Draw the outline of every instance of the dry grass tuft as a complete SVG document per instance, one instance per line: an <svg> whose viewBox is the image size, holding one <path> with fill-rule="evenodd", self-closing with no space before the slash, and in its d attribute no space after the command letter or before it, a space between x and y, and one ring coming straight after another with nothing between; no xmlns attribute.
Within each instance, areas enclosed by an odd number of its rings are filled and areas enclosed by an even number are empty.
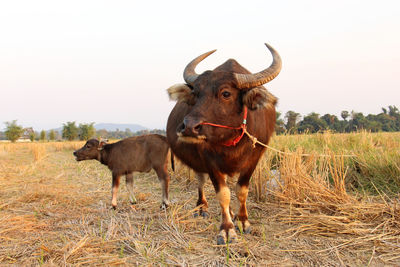
<svg viewBox="0 0 400 267"><path fill-rule="evenodd" d="M42 144L31 144L30 148L33 155L34 161L36 162L42 160L46 155L46 147Z"/></svg>
<svg viewBox="0 0 400 267"><path fill-rule="evenodd" d="M321 262L325 258L336 257L340 265L351 265L355 263L348 258L350 251L358 257L364 257L370 252L369 259L366 265L373 263L398 265L400 258L400 218L400 207L398 198L390 198L382 193L379 197L363 196L357 196L357 194L349 194L346 189L348 168L345 156L336 154L327 147L323 153L329 157L321 157L319 153L311 153L311 156L305 156L302 147L289 153L276 155L275 159L271 154L263 159L266 170L262 164L258 166L258 171L267 173L273 161L280 176L259 175L258 179L254 179L252 183L256 193L255 197L259 202L260 196L259 188L266 188L270 179L277 179L279 186L270 192L269 201L277 202L282 209L273 217L288 228L276 234L279 239L288 240L313 237L319 240L331 241L331 244L322 248L308 244L302 249L284 249L299 258L309 259L313 257L309 254L314 252L320 261L311 260L312 264ZM365 142L367 134L361 133L361 139ZM333 143L329 137L327 143ZM326 136L318 136L318 138L326 138ZM261 210L268 211L263 206Z"/></svg>
<svg viewBox="0 0 400 267"><path fill-rule="evenodd" d="M280 165L279 169L284 187L282 192L277 192L276 196L280 199L286 202L300 202L323 203L348 203L352 198L346 193L345 185L346 171L344 165L344 160L342 156L337 157L330 151L331 157L320 157L316 154L306 157L301 156L302 152L300 149L296 154L292 154L280 156L279 161Z"/></svg>

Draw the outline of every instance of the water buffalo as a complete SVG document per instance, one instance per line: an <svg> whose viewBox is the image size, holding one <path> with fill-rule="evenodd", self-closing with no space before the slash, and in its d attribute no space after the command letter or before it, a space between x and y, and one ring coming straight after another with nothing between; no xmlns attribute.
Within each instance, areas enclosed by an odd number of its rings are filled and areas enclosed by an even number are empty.
<svg viewBox="0 0 400 267"><path fill-rule="evenodd" d="M162 201L161 208L167 207L169 203L168 198L168 188L170 178L167 169L167 156L169 148L166 137L156 134L151 134L135 137L127 138L115 143L110 144L106 144L106 142L95 139L88 140L84 146L73 153L77 161L88 160L97 160L108 167L112 172L112 205L115 210L117 203L117 194L121 175L126 175L126 183L130 196L130 200L132 204L136 203L136 199L133 193L133 172L149 172L152 168L156 171L162 187ZM171 156L171 163L173 169L173 157Z"/></svg>
<svg viewBox="0 0 400 267"><path fill-rule="evenodd" d="M203 187L205 180L204 174L208 174L215 189L222 213L222 222L217 239L217 244L224 244L237 238L232 219L233 214L230 209L230 192L226 182L226 177L239 173L236 189L236 194L239 201L240 207L236 218L241 222L243 231L247 233L250 229L246 204L250 177L266 148L260 145L253 146L253 142L245 134L245 129L260 142L267 145L274 130L276 118L275 107L277 100L263 85L276 77L281 69L281 59L278 53L270 46L265 44L272 54L273 62L268 68L256 74L252 74L233 59L229 59L223 64L211 71L206 71L201 74L195 72L196 65L215 51L214 50L201 55L190 62L186 67L183 74L186 84L174 85L167 90L171 100L178 101L169 116L167 124L167 138L173 152L179 159L198 173L199 184L198 188L199 194L197 205L202 205L201 212L205 214L207 207L207 201L203 192Z"/></svg>

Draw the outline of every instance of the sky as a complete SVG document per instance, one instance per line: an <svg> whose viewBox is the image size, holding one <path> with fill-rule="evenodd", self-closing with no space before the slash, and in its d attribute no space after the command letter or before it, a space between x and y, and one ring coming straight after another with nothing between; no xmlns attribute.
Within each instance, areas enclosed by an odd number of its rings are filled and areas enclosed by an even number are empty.
<svg viewBox="0 0 400 267"><path fill-rule="evenodd" d="M249 1L98 1L36 1L0 1L0 129L5 127L4 122L15 120L24 127L32 127L37 131L56 128L69 121L80 123L135 123L150 128L165 129L168 116L175 103L168 100L166 89L175 83L183 83L183 69L192 59L205 52L217 49L215 53L198 65L197 72L213 69L232 57L251 72L261 71L270 65L272 58L264 43L272 45L281 55L283 66L279 76L265 86L279 99L277 110L283 113L292 110L304 116L312 112L323 114L329 113L339 116L342 110L376 114L389 105L400 106L400 1L363 1L349 0L323 1L317 0Z"/></svg>

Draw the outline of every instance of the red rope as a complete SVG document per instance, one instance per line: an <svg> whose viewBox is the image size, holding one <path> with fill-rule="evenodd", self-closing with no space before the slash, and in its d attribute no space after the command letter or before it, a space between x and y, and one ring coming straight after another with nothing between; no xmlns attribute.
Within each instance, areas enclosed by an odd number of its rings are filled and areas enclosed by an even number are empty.
<svg viewBox="0 0 400 267"><path fill-rule="evenodd" d="M238 127L234 127L230 126L222 125L211 123L205 122L201 123L203 125L207 125L215 127L225 128L230 129L237 130L241 129L242 130L241 134L234 139L229 141L225 143L222 144L225 146L235 146L241 139L244 135L247 123L247 111L248 111L246 106L244 106L244 111L243 120L242 124Z"/></svg>

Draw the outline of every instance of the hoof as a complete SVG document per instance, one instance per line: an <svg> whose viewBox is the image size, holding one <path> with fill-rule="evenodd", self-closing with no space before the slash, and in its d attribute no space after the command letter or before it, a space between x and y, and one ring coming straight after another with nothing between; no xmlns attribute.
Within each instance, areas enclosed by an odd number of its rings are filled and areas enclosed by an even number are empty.
<svg viewBox="0 0 400 267"><path fill-rule="evenodd" d="M210 217L208 212L202 211L198 212L196 212L192 215L195 217L201 216L206 219L207 218L209 218Z"/></svg>
<svg viewBox="0 0 400 267"><path fill-rule="evenodd" d="M235 227L236 231L237 231L241 233L248 234L250 234L252 229L251 228L250 226L248 227L244 230L241 229L237 226Z"/></svg>
<svg viewBox="0 0 400 267"><path fill-rule="evenodd" d="M217 238L217 245L225 245L226 243L226 242L223 236L218 235ZM231 239L230 237L228 243L234 243L236 241L236 237L232 237Z"/></svg>
<svg viewBox="0 0 400 267"><path fill-rule="evenodd" d="M248 221L242 222L239 221L238 224L241 224L241 227L238 226L240 225L236 225L235 228L238 232L245 234L250 234L252 229L251 228L250 223Z"/></svg>
<svg viewBox="0 0 400 267"><path fill-rule="evenodd" d="M200 214L204 219L205 217L205 219L210 217L209 213L205 211L201 211Z"/></svg>
<svg viewBox="0 0 400 267"><path fill-rule="evenodd" d="M228 230L229 235L226 234L225 230L221 230L217 237L217 245L222 245L227 244L227 240L229 244L230 243L234 243L236 240L237 236L234 229L232 228Z"/></svg>
<svg viewBox="0 0 400 267"><path fill-rule="evenodd" d="M226 244L225 240L223 236L217 236L217 245L222 245Z"/></svg>
<svg viewBox="0 0 400 267"><path fill-rule="evenodd" d="M112 210L116 210L116 206L112 206Z"/></svg>
<svg viewBox="0 0 400 267"><path fill-rule="evenodd" d="M168 204L164 203L162 203L160 207L160 210L165 210L170 206Z"/></svg>

